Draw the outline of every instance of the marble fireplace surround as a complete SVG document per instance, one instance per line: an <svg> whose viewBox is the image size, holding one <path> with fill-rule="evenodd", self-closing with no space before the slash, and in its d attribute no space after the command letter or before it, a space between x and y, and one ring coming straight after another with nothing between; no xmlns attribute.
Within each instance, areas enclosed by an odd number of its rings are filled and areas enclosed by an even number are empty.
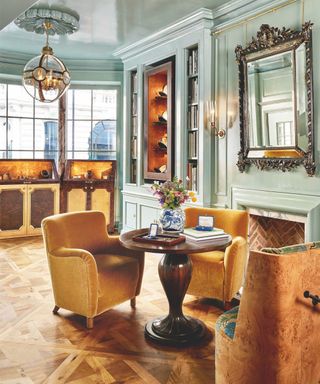
<svg viewBox="0 0 320 384"><path fill-rule="evenodd" d="M248 189L241 187L231 187L231 205L233 209L243 209L252 214L258 214L262 216L272 217L287 220L303 222L305 225L305 241L316 241L320 240L320 196L274 191L266 190Z"/></svg>

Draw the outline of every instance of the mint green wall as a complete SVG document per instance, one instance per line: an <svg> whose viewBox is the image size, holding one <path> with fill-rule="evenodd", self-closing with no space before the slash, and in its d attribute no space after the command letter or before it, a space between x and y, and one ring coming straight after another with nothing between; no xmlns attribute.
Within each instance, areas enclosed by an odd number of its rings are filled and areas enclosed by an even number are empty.
<svg viewBox="0 0 320 384"><path fill-rule="evenodd" d="M215 35L213 41L215 48L215 83L218 123L221 128L227 127L227 135L225 139L217 139L215 148L216 152L216 173L215 194L216 206L231 206L231 187L238 186L247 188L314 195L320 196L320 164L319 160L320 150L320 138L319 129L320 111L319 107L320 89L320 13L319 0L304 0L304 9L300 1L293 3L275 11L260 16L245 23L235 25L229 29ZM240 138L238 104L238 70L235 58L234 49L239 44L246 45L257 32L262 23L278 27L284 26L300 30L304 15L304 21L310 20L314 23L313 30L313 63L314 113L315 158L317 166L316 176L309 178L302 166L290 172L274 171L260 171L255 166L251 166L246 173L240 173L236 166L237 156L240 146Z"/></svg>

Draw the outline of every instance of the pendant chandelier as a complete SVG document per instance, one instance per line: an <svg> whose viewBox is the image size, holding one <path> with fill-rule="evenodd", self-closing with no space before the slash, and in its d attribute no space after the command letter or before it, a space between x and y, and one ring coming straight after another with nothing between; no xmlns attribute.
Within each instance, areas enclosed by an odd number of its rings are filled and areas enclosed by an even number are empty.
<svg viewBox="0 0 320 384"><path fill-rule="evenodd" d="M68 70L62 61L53 54L53 50L49 45L49 35L72 33L78 30L79 26L79 17L76 13L66 12L66 10L56 9L31 8L14 21L21 28L38 33L46 33L46 45L43 47L41 55L33 58L25 65L23 72L23 84L28 94L37 100L48 103L52 102L60 98L68 88L70 84L70 75Z"/></svg>

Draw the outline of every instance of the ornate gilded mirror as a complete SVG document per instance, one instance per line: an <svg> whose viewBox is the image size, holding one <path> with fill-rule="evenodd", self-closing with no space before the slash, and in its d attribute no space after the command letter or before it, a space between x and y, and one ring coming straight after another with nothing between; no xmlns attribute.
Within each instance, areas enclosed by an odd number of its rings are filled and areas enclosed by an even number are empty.
<svg viewBox="0 0 320 384"><path fill-rule="evenodd" d="M285 171L303 164L309 176L314 175L315 167L313 152L313 117L312 58L311 21L302 25L302 31L295 31L284 28L280 29L263 24L258 32L256 37L244 48L237 46L235 51L239 69L240 119L240 150L237 165L242 173L248 165L254 164L260 169L277 169Z"/></svg>

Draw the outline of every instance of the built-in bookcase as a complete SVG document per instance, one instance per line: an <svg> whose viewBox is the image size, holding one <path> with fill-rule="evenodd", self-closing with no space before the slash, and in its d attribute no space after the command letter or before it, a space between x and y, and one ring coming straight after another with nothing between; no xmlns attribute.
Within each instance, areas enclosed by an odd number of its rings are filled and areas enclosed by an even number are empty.
<svg viewBox="0 0 320 384"><path fill-rule="evenodd" d="M198 47L197 45L187 49L187 90L188 88L187 97L187 171L187 175L189 179L187 186L189 190L198 191L198 159L199 137L199 88L198 65Z"/></svg>
<svg viewBox="0 0 320 384"><path fill-rule="evenodd" d="M133 70L130 74L131 103L130 118L130 177L130 182L135 184L137 180L137 151L138 145L137 141L138 133L138 122L137 99L138 95L137 90L137 71Z"/></svg>

